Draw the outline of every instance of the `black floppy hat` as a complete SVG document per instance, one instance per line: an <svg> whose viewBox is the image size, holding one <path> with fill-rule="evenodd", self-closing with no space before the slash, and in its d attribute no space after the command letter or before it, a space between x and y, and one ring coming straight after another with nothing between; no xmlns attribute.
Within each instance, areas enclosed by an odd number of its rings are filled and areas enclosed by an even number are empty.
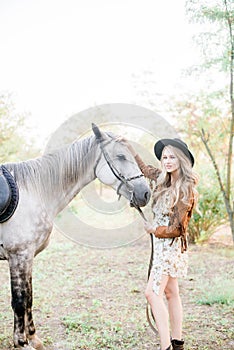
<svg viewBox="0 0 234 350"><path fill-rule="evenodd" d="M158 159L161 160L162 153L165 146L171 145L172 146L180 149L187 157L191 162L192 166L194 165L194 158L192 154L189 150L187 144L185 143L181 140L177 138L173 138L175 139L162 139L156 142L154 149L155 154Z"/></svg>

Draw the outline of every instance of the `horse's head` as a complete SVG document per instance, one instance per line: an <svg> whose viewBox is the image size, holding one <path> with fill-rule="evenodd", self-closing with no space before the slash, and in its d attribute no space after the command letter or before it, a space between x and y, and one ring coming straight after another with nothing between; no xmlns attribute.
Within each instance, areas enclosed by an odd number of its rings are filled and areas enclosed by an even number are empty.
<svg viewBox="0 0 234 350"><path fill-rule="evenodd" d="M101 132L95 124L92 124L93 131L101 151L96 166L95 173L97 177L103 183L110 186L116 190L117 194L122 195L129 200L131 205L137 207L141 207L146 205L150 198L150 189L134 158L125 144L121 142L117 142L114 136Z"/></svg>

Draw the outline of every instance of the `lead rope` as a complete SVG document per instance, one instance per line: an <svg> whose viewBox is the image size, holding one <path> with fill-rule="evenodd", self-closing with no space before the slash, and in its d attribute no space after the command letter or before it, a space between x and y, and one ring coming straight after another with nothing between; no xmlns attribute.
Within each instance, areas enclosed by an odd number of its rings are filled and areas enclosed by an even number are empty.
<svg viewBox="0 0 234 350"><path fill-rule="evenodd" d="M158 331L157 330L152 322L151 317L155 323L155 320L150 305L147 300L146 309L146 317L149 325L153 332L157 335L158 335ZM154 250L153 239L153 235L154 234L150 233L151 245L151 250L150 259L149 263L147 280L149 280L150 275L152 267L153 261ZM137 210L143 219L143 220L147 222L147 220L143 212L140 207L134 206Z"/></svg>

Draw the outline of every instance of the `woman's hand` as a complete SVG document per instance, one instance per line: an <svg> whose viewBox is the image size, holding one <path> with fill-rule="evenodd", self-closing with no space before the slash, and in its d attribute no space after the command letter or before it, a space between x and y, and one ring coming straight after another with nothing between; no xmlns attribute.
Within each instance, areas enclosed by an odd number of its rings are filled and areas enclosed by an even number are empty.
<svg viewBox="0 0 234 350"><path fill-rule="evenodd" d="M151 223L147 222L144 222L144 228L147 233L150 234L152 233L153 235L155 232L155 230Z"/></svg>
<svg viewBox="0 0 234 350"><path fill-rule="evenodd" d="M118 142L120 142L124 143L134 157L138 154L137 153L133 147L129 142L127 139L122 136L117 136L115 140Z"/></svg>

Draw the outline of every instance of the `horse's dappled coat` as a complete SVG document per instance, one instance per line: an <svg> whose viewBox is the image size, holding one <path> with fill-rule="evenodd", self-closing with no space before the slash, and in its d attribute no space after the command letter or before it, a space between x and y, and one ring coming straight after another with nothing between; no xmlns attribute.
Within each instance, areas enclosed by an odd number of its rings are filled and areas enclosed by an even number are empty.
<svg viewBox="0 0 234 350"><path fill-rule="evenodd" d="M0 225L0 259L8 259L11 278L12 306L14 313L14 345L18 348L31 350L35 349L42 350L43 346L36 334L32 316L32 269L34 257L48 245L50 234L52 230L54 217L66 206L83 187L98 177L100 181L110 186L114 189L120 188L120 194L124 196L129 200L133 198L135 206L145 206L149 200L150 194L149 187L143 177L136 177L139 173L139 169L134 159L125 145L115 141L112 137L105 133L101 133L95 125L93 129L94 135L78 141L59 150L46 154L41 157L23 162L6 164L7 169L13 173L19 188L19 203L14 215L7 221ZM106 150L121 174L127 178L132 178L133 197L126 185L119 186L121 181L111 172L100 148L101 143L105 144Z"/></svg>

